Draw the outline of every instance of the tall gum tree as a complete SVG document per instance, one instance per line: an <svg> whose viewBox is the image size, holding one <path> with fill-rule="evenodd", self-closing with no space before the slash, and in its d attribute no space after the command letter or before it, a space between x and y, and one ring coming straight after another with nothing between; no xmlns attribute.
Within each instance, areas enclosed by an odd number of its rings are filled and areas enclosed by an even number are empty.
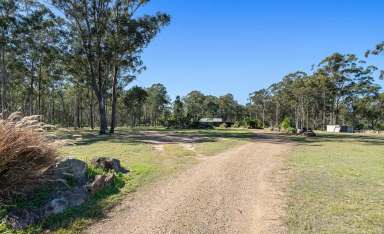
<svg viewBox="0 0 384 234"><path fill-rule="evenodd" d="M52 4L60 11L64 13L69 29L75 38L79 40L81 48L80 55L85 58L87 65L85 68L88 75L87 79L95 94L98 101L100 125L100 134L104 134L108 131L108 127L106 105L106 99L109 92L112 92L112 96L111 127L110 132L114 133L116 114L117 90L118 85L131 80L137 72L141 71L143 67L140 57L142 51L161 28L169 23L170 17L166 14L162 13L158 13L154 16L145 15L137 17L134 16L140 8L149 2L148 0L52 0Z"/></svg>

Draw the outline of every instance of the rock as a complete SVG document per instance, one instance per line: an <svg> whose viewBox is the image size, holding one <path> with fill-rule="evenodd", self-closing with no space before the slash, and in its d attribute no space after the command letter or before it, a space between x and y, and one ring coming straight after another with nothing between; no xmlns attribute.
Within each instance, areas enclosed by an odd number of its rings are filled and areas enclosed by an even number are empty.
<svg viewBox="0 0 384 234"><path fill-rule="evenodd" d="M11 113L7 119L8 121L12 122L16 122L20 121L23 117L23 114L20 112L13 112L12 115Z"/></svg>
<svg viewBox="0 0 384 234"><path fill-rule="evenodd" d="M63 198L59 197L60 198L56 198L49 202L44 208L44 213L48 216L52 214L58 214L64 212L64 211L69 205L69 201Z"/></svg>
<svg viewBox="0 0 384 234"><path fill-rule="evenodd" d="M71 208L77 207L81 205L88 199L89 195L87 188L84 186L80 186L82 187L77 187L71 190L60 192L49 202L45 205L43 207L41 211L43 217L47 217L53 214L58 214L64 212L66 209Z"/></svg>
<svg viewBox="0 0 384 234"><path fill-rule="evenodd" d="M309 130L310 131L305 132L304 135L304 136L309 137L315 137L316 135L314 132Z"/></svg>
<svg viewBox="0 0 384 234"><path fill-rule="evenodd" d="M97 168L101 168L106 171L114 170L115 172L126 173L130 171L126 169L121 166L120 160L109 157L97 157L99 158L94 158L92 161L92 165L93 165Z"/></svg>
<svg viewBox="0 0 384 234"><path fill-rule="evenodd" d="M53 173L54 178L58 180L62 179L66 180L70 179L74 179L79 185L83 185L87 183L88 178L87 171L87 164L84 162L80 160L72 158L67 158L58 162L53 168L49 169L50 172Z"/></svg>
<svg viewBox="0 0 384 234"><path fill-rule="evenodd" d="M42 217L41 212L39 209L13 209L3 220L3 222L8 225L15 229L23 229L34 223L38 222Z"/></svg>
<svg viewBox="0 0 384 234"><path fill-rule="evenodd" d="M88 191L92 194L94 194L96 193L105 187L110 185L114 182L115 176L114 174L110 174L106 175L97 175L92 183L88 185L87 186Z"/></svg>
<svg viewBox="0 0 384 234"><path fill-rule="evenodd" d="M53 199L48 202L40 208L28 209L14 209L4 218L3 222L11 226L15 229L26 229L29 225L37 223L42 220L53 214L58 214L63 212L67 209L77 207L83 204L87 200L89 196L89 192L85 186L80 186L73 189L60 192L55 195Z"/></svg>

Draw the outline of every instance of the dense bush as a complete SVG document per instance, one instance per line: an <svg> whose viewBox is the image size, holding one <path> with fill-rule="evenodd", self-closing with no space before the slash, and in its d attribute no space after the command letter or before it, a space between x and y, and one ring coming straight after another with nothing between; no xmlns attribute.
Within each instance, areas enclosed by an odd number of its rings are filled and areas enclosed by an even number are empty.
<svg viewBox="0 0 384 234"><path fill-rule="evenodd" d="M258 129L262 129L263 127L262 121L260 120L255 120L247 118L245 120L237 121L234 123L233 127L238 128L242 127L243 128Z"/></svg>
<svg viewBox="0 0 384 234"><path fill-rule="evenodd" d="M27 128L20 128L11 123L4 121L0 121L0 205L10 201L16 196L19 196L31 191L47 179L44 175L46 169L55 163L57 156L56 151L56 147L47 140L44 135Z"/></svg>

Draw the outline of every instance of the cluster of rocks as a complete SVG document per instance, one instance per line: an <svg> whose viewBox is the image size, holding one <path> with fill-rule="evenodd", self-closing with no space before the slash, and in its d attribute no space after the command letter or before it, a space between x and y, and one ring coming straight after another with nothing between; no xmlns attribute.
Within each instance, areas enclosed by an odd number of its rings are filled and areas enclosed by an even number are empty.
<svg viewBox="0 0 384 234"><path fill-rule="evenodd" d="M47 124L41 121L42 118L41 115L37 115L25 116L20 112L14 112L8 116L7 121L14 123L16 127L21 128L27 128L32 129L35 131L42 132L51 130L55 130L57 128L53 125Z"/></svg>
<svg viewBox="0 0 384 234"><path fill-rule="evenodd" d="M302 135L308 137L315 137L316 135L316 134L311 128L307 129L308 128L301 128L303 129L298 129L297 132L298 135Z"/></svg>
<svg viewBox="0 0 384 234"><path fill-rule="evenodd" d="M122 167L119 160L107 157L101 157L93 160L92 163L94 167L102 168L107 173L102 175L97 175L92 179L88 178L88 168L86 163L80 160L72 158L63 159L47 170L46 175L52 178L51 191L52 191L46 203L40 207L36 208L17 208L10 211L2 221L15 229L23 229L44 219L51 215L63 213L67 209L77 207L81 205L89 199L93 195L105 187L113 184L115 179L115 172L124 173L130 172Z"/></svg>

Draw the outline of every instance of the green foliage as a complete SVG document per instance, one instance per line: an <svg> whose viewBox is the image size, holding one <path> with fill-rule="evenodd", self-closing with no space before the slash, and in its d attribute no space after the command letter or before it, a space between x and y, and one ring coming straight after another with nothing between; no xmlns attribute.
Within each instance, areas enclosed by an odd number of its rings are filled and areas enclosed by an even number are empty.
<svg viewBox="0 0 384 234"><path fill-rule="evenodd" d="M295 125L296 128L302 128L325 129L327 124L339 124L343 123L355 127L362 124L364 128L376 129L380 123L384 122L383 108L380 99L380 85L374 83L374 77L375 67L367 64L352 54L346 54L334 53L322 60L318 65L312 74L299 71L284 76L282 80L270 86L267 90L263 89L253 93L250 98L252 102L247 107L249 112L252 116L257 115L257 119L263 119L265 124L267 123L273 126L277 126L284 116L290 118L291 122L289 126ZM288 125L282 127L288 127Z"/></svg>
<svg viewBox="0 0 384 234"><path fill-rule="evenodd" d="M292 127L289 127L286 129L288 134L296 134L297 133L297 129Z"/></svg>
<svg viewBox="0 0 384 234"><path fill-rule="evenodd" d="M285 117L281 123L280 125L281 127L282 128L286 130L289 130L287 129L291 128L291 121L289 117Z"/></svg>

